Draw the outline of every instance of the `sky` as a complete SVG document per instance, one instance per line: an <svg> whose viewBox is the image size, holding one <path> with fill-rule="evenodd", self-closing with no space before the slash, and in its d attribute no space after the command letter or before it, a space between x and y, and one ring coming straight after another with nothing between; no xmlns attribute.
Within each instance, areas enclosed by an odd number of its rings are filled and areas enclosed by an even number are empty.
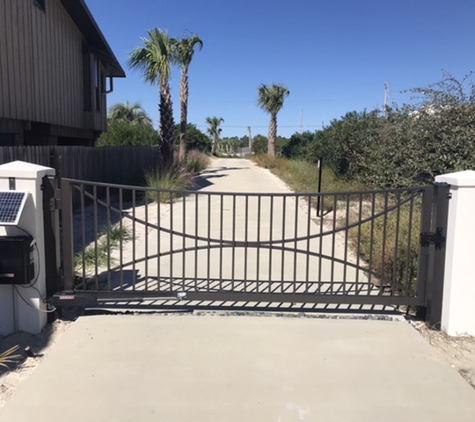
<svg viewBox="0 0 475 422"><path fill-rule="evenodd" d="M247 135L247 126L251 127L252 135L267 135L269 118L256 104L258 88L262 84L283 83L291 92L278 116L278 135L288 137L302 130L316 131L350 111L372 110L384 106L384 83L389 83L389 103L410 102L410 94L401 92L408 89L426 86L442 79L442 69L459 79L475 69L475 0L467 0L183 0L85 0L88 6L127 75L125 79L114 79L114 93L108 95L108 106L123 101L139 102L157 123L158 117L158 87L144 82L140 71L130 69L127 64L130 52L142 44L141 37L147 37L147 30L155 27L166 30L172 38L196 34L203 40L204 48L196 51L190 67L190 90L188 120L205 133L207 116L223 117L222 137ZM171 84L175 121L179 122L180 105L179 100L180 69L173 69Z"/></svg>

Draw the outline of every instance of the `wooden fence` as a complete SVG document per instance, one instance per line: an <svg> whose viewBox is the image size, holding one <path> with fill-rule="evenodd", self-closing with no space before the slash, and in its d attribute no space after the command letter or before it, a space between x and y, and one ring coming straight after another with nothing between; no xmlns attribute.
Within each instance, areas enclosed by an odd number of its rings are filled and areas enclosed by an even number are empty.
<svg viewBox="0 0 475 422"><path fill-rule="evenodd" d="M56 174L62 177L100 182L133 185L144 185L144 172L159 167L161 162L161 155L158 147L133 146L121 147L94 147L72 146L15 146L11 147L0 147L0 164L18 160L55 168Z"/></svg>

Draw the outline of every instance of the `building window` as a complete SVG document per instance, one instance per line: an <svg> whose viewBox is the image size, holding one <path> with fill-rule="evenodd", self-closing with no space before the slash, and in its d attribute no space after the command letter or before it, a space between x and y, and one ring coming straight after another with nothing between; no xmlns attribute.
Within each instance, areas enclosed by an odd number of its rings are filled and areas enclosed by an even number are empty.
<svg viewBox="0 0 475 422"><path fill-rule="evenodd" d="M33 0L34 5L36 6L43 11L45 11L45 1L47 0Z"/></svg>

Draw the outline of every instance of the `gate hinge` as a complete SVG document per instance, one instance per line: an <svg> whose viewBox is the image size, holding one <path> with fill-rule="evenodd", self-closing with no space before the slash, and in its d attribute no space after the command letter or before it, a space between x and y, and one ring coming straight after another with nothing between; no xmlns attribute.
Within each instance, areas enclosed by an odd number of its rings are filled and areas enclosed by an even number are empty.
<svg viewBox="0 0 475 422"><path fill-rule="evenodd" d="M56 197L50 199L50 211L54 211L62 209L61 208L61 199Z"/></svg>
<svg viewBox="0 0 475 422"><path fill-rule="evenodd" d="M442 227L437 227L435 233L431 232L422 232L420 235L420 245L423 247L427 247L431 244L435 244L435 248L440 250L445 243L446 239L446 237L442 235L443 231Z"/></svg>

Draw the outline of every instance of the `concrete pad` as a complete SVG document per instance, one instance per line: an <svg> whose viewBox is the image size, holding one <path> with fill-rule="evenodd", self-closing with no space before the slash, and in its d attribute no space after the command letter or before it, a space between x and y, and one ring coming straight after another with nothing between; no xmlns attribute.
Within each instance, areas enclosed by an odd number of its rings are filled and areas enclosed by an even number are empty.
<svg viewBox="0 0 475 422"><path fill-rule="evenodd" d="M409 324L402 322L359 320L332 320L311 318L193 315L159 316L114 316L82 317L68 330L34 373L16 392L0 413L1 422L34 420L39 421L64 420L69 422L98 421L122 422L139 421L337 421L441 421L473 422L475 418L475 392L453 368L436 356L430 347Z"/></svg>

